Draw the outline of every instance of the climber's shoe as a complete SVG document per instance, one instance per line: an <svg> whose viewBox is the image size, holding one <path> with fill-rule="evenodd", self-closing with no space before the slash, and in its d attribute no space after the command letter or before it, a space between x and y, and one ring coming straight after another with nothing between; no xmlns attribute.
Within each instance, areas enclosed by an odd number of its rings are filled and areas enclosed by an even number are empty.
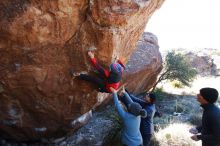
<svg viewBox="0 0 220 146"><path fill-rule="evenodd" d="M69 74L70 72L70 74L73 78L81 75L79 74L81 73L75 72L75 70L74 69L70 69Z"/></svg>
<svg viewBox="0 0 220 146"><path fill-rule="evenodd" d="M89 73L86 71L82 71L78 74L81 75L79 74L84 74L84 75Z"/></svg>
<svg viewBox="0 0 220 146"><path fill-rule="evenodd" d="M87 48L87 51L96 51L98 49L94 46L90 46L92 47Z"/></svg>

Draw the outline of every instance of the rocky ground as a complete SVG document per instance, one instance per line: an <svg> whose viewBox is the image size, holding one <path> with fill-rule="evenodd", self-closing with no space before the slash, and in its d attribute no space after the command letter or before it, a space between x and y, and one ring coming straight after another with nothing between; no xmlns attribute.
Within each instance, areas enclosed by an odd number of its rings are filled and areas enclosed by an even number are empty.
<svg viewBox="0 0 220 146"><path fill-rule="evenodd" d="M116 112L112 102L107 106L107 107L99 109L99 111L93 111L93 117L91 121L86 125L78 130L77 132L73 134L69 133L66 137L62 137L57 139L42 140L41 142L35 143L17 143L9 141L2 139L0 139L0 146L87 146L102 146L107 144L104 144L106 139L108 139L110 133L116 128L117 128L117 123L114 118Z"/></svg>
<svg viewBox="0 0 220 146"><path fill-rule="evenodd" d="M69 135L66 139L60 142L56 143L56 145L63 146L101 146L104 144L104 140L106 139L108 135L114 128L115 124L113 119L110 117L116 112L114 107L111 103L111 105L108 105L106 108L102 109L99 111L94 112L92 120L86 125L80 129L75 133L73 135Z"/></svg>

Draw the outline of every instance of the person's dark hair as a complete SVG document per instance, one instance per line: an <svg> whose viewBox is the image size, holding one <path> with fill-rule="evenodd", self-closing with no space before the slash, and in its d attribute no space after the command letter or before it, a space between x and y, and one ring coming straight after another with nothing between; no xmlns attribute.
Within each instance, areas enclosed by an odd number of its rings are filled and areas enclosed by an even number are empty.
<svg viewBox="0 0 220 146"><path fill-rule="evenodd" d="M156 102L156 98L155 94L151 93L149 93L149 98L150 96L151 103L155 103Z"/></svg>
<svg viewBox="0 0 220 146"><path fill-rule="evenodd" d="M155 94L151 93L144 92L146 93L142 93L142 95L143 97L148 96L150 99L150 103L154 104L156 102L156 98Z"/></svg>
<svg viewBox="0 0 220 146"><path fill-rule="evenodd" d="M219 94L217 90L213 88L207 88L209 87L200 89L200 94L207 102L211 103L215 103L217 101L218 97Z"/></svg>

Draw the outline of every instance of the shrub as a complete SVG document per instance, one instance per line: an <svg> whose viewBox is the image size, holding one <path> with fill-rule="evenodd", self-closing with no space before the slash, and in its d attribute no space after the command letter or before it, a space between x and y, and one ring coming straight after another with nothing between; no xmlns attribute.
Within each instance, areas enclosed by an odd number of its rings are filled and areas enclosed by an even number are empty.
<svg viewBox="0 0 220 146"><path fill-rule="evenodd" d="M118 114L116 113L114 113L109 116L109 117L114 123L115 125L113 130L112 128L112 130L107 136L104 140L104 142L103 146L122 146L121 141L121 134L123 127L123 123Z"/></svg>
<svg viewBox="0 0 220 146"><path fill-rule="evenodd" d="M175 80L179 82L184 86L190 86L190 83L193 81L197 74L196 70L191 66L189 62L185 56L179 53L174 52L176 51L170 51L172 52L168 52L165 58L164 65L164 67L158 79L152 88L151 92L152 90L153 92L157 85L157 84L161 82L166 80L173 81Z"/></svg>

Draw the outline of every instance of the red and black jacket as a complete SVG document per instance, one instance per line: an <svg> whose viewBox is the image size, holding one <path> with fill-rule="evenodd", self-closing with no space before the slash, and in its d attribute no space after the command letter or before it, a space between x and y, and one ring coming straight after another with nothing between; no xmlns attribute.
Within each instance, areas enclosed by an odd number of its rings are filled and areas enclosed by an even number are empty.
<svg viewBox="0 0 220 146"><path fill-rule="evenodd" d="M103 75L106 80L105 85L106 89L109 93L111 92L110 87L111 87L117 90L119 88L121 79L122 79L122 74L121 72L117 72L109 71L106 69L105 69L96 62L98 61L94 58L91 59L92 64L99 73ZM119 60L118 61L118 62L121 66L125 68L124 64Z"/></svg>

